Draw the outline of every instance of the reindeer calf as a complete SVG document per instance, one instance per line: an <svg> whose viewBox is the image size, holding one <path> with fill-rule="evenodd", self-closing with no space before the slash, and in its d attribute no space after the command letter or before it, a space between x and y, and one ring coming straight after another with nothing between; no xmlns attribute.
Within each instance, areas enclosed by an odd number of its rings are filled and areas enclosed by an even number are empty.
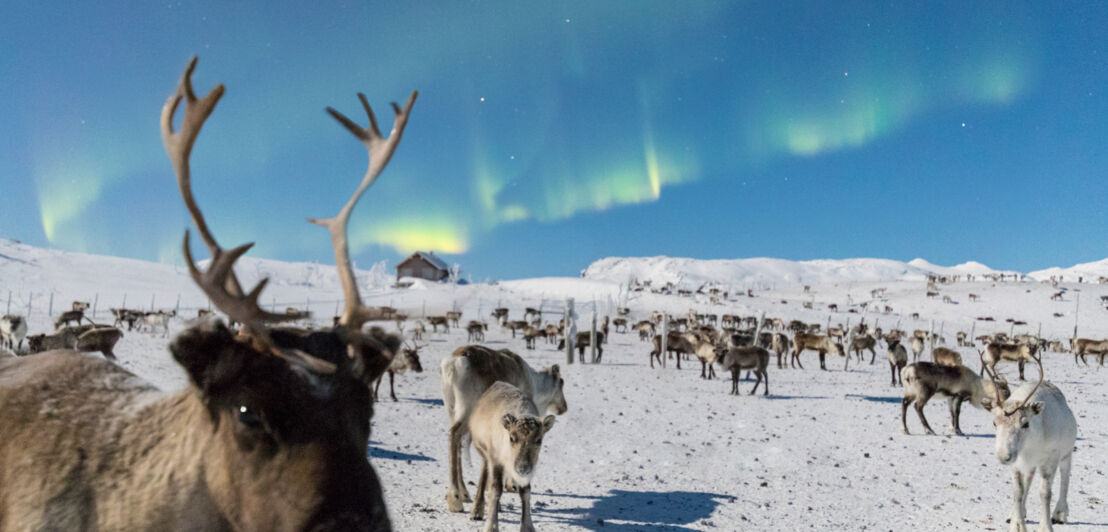
<svg viewBox="0 0 1108 532"><path fill-rule="evenodd" d="M482 458L482 467L471 514L474 520L486 519L484 530L489 532L498 530L498 517L500 498L507 483L518 490L521 506L521 531L533 531L531 512L531 482L538 460L544 436L552 427L555 421L554 414L539 418L539 410L528 394L510 384L500 381L492 385L479 399L469 419L469 429L474 447Z"/></svg>

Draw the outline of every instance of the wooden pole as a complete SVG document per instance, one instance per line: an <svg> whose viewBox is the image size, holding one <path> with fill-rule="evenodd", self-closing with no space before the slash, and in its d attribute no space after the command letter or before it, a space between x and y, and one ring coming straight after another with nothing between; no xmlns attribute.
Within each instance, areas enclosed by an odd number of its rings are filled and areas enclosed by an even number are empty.
<svg viewBox="0 0 1108 532"><path fill-rule="evenodd" d="M98 293L94 293L94 297L92 317L95 318L97 313L98 301Z"/></svg>
<svg viewBox="0 0 1108 532"><path fill-rule="evenodd" d="M563 316L563 327L566 361L567 365L573 365L573 342L576 331L576 326L572 319L574 302L574 298L567 298Z"/></svg>
<svg viewBox="0 0 1108 532"><path fill-rule="evenodd" d="M1073 341L1071 344L1071 350L1074 344L1078 336L1078 322L1079 306L1080 292L1077 292L1075 299L1074 322Z"/></svg>
<svg viewBox="0 0 1108 532"><path fill-rule="evenodd" d="M659 357L660 359L660 366L665 369L666 363L666 355L668 344L669 317L668 312L663 311L662 316L661 330L660 349Z"/></svg>
<svg viewBox="0 0 1108 532"><path fill-rule="evenodd" d="M591 318L590 343L590 357L591 363L598 363L597 356L597 339L596 335L597 329L597 312L596 312L595 303Z"/></svg>
<svg viewBox="0 0 1108 532"><path fill-rule="evenodd" d="M48 315L52 316L53 315L52 306L53 306L54 294L52 290L50 293L48 308Z"/></svg>

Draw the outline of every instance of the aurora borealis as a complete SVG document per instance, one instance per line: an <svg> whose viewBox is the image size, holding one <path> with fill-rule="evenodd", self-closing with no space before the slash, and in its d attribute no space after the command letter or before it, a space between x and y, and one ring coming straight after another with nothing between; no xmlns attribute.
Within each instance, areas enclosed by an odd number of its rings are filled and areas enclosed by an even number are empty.
<svg viewBox="0 0 1108 532"><path fill-rule="evenodd" d="M421 91L403 142L388 168L354 214L350 236L360 265L431 248L478 278L573 274L593 259L610 255L684 255L703 258L769 256L796 259L868 256L952 263L976 259L997 268L1028 269L1105 258L1105 148L1108 144L1108 76L1102 43L1108 8L1097 4L798 2L472 2L373 3L200 3L72 5L60 2L14 2L0 9L0 69L8 96L0 101L0 236L66 249L173 262L187 220L156 130L160 108L191 54L201 57L195 80L199 92L223 82L228 90L198 142L193 157L195 192L222 243L258 242L253 254L285 260L330 260L329 241L304 218L330 215L349 196L365 168L364 150L322 110L330 105L364 122L354 93L365 92L383 123L391 119L387 103Z"/></svg>

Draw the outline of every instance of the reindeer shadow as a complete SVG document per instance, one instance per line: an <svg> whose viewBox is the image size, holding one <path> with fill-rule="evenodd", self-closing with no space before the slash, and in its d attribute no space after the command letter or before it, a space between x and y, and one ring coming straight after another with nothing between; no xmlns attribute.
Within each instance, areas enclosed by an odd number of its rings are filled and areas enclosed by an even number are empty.
<svg viewBox="0 0 1108 532"><path fill-rule="evenodd" d="M367 449L367 457L373 459L395 460L402 461L409 461L432 462L436 461L435 459L424 455L407 453L384 449L377 447L371 442Z"/></svg>
<svg viewBox="0 0 1108 532"><path fill-rule="evenodd" d="M560 523L588 529L595 529L602 526L605 530L626 531L690 531L703 529L704 525L700 521L710 518L721 502L734 501L734 496L704 492L674 491L673 492L613 490L602 496L589 496L545 493L535 495L538 501L545 497L560 497L592 502L591 506L585 507L555 509L533 506L534 515L550 518Z"/></svg>
<svg viewBox="0 0 1108 532"><path fill-rule="evenodd" d="M425 398L408 398L401 401L408 402L412 402L420 404L435 406L443 406L444 404L443 399Z"/></svg>
<svg viewBox="0 0 1108 532"><path fill-rule="evenodd" d="M846 394L845 397L847 398L860 399L873 402L890 403L900 404L902 402L902 398L898 397L887 397L873 396L858 394Z"/></svg>

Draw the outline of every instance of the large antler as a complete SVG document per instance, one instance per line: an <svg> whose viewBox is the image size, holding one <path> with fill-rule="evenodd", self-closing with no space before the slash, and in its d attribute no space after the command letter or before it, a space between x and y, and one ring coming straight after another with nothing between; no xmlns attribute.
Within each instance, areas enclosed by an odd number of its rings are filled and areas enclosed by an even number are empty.
<svg viewBox="0 0 1108 532"><path fill-rule="evenodd" d="M312 223L330 230L338 274L344 290L345 304L339 323L353 330L359 329L370 317L368 308L362 303L356 283L356 277L351 264L347 239L347 228L350 215L361 196L373 183L387 165L401 139L412 108L419 93L414 90L402 110L397 103L391 103L395 114L394 125L387 138L382 136L374 114L364 94L357 94L369 119L369 128L363 128L333 108L328 107L327 111L348 130L358 138L367 149L369 157L368 169L359 186L337 216L327 219L308 219Z"/></svg>
<svg viewBox="0 0 1108 532"><path fill-rule="evenodd" d="M191 85L191 76L198 62L195 56L186 69L176 91L168 99L162 110L160 125L164 146L173 166L183 200L202 239L209 248L212 258L208 271L201 271L194 262L189 245L189 233L187 229L183 241L183 253L192 278L217 307L231 319L242 323L255 342L256 347L321 372L333 372L335 365L298 351L287 352L273 346L264 324L297 319L303 315L278 314L264 311L258 303L258 299L269 278L262 279L248 294L244 293L233 271L233 264L254 244L250 243L226 251L217 243L192 195L189 159L193 145L206 119L210 116L224 91L224 86L220 83L203 98L197 98ZM179 131L174 131L172 125L174 115L182 100L185 100L185 111Z"/></svg>
<svg viewBox="0 0 1108 532"><path fill-rule="evenodd" d="M1020 409L1024 407L1035 393L1044 380L1044 371L1041 359L1041 357L1031 354L1030 356L1035 360L1038 366L1039 380L1028 395L1017 405L1011 411L1005 410L1005 415L1010 416L1016 413Z"/></svg>

